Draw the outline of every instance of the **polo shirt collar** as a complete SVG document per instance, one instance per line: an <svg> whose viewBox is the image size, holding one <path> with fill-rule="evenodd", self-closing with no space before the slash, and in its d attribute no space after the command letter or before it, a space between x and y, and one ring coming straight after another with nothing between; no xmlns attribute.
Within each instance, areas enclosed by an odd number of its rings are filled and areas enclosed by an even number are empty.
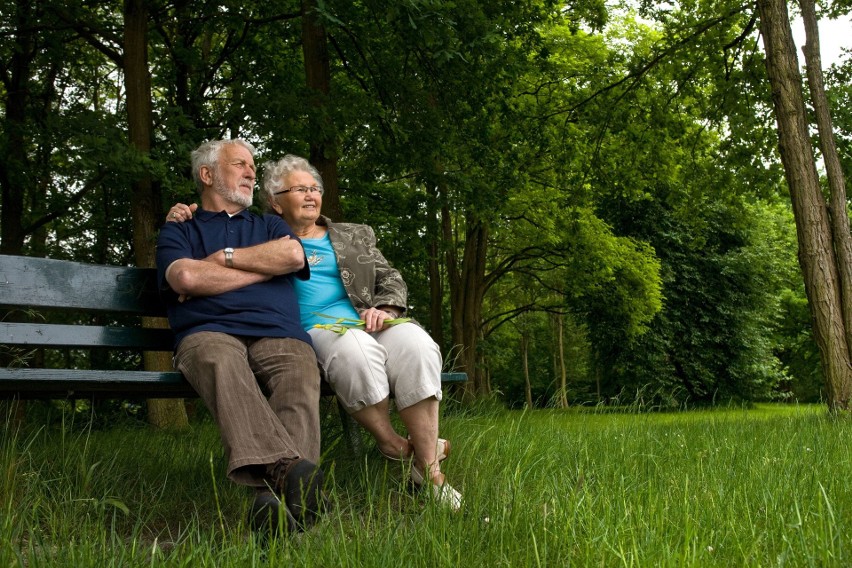
<svg viewBox="0 0 852 568"><path fill-rule="evenodd" d="M228 215L225 211L213 212L205 210L199 207L194 214L194 215L199 221L206 222L221 216L227 217ZM244 209L231 217L233 218L242 218L246 220L251 220L251 216L248 209Z"/></svg>

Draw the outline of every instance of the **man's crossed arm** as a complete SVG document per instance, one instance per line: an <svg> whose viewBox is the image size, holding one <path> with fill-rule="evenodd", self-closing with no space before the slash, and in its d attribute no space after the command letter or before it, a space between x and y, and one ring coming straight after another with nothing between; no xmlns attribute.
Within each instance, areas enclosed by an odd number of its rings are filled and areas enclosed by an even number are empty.
<svg viewBox="0 0 852 568"><path fill-rule="evenodd" d="M170 287L183 297L211 296L235 290L253 284L265 281L275 276L296 272L304 267L304 250L298 241L286 236L278 239L249 247L234 249L232 267L226 267L224 250L217 251L204 259L179 259L168 266L165 276Z"/></svg>

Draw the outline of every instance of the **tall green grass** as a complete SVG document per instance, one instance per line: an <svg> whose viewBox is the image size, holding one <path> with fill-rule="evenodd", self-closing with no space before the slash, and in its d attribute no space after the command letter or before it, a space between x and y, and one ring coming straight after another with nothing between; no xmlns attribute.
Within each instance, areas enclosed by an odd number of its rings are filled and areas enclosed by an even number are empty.
<svg viewBox="0 0 852 568"><path fill-rule="evenodd" d="M464 510L453 515L407 487L404 466L383 461L373 449L358 459L328 435L325 461L333 510L309 533L264 541L255 538L244 523L249 492L223 479L224 464L215 426L204 422L179 435L126 427L93 432L76 427L18 431L7 427L0 444L0 566L697 566L842 566L852 564L852 458L848 449L852 422L827 418L824 407L767 405L747 410L736 409L662 414L598 413L594 411L460 412L444 417L441 434L453 440L453 454L443 467L450 481L465 495Z"/></svg>

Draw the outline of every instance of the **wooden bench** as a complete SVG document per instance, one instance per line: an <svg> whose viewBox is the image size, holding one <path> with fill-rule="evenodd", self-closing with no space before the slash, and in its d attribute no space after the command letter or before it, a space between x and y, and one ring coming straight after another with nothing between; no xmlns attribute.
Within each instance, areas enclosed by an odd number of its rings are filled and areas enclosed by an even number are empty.
<svg viewBox="0 0 852 568"><path fill-rule="evenodd" d="M59 260L0 254L0 308L6 311L6 319L0 322L0 349L5 362L0 371L0 398L40 399L61 398L196 398L196 393L179 371L142 371L142 350L172 352L173 338L172 330L142 327L142 316L165 318L166 312L157 290L155 269L98 265ZM442 373L442 383L463 383L467 378L466 373ZM322 394L332 396L330 388L324 382ZM91 351L99 352L99 356L85 356Z"/></svg>

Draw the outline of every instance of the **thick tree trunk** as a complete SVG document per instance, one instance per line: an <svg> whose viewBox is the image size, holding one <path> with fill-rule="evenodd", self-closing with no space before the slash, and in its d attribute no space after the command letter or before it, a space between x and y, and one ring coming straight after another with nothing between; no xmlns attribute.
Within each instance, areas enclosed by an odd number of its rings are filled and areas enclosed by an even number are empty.
<svg viewBox="0 0 852 568"><path fill-rule="evenodd" d="M0 195L2 199L0 217L0 252L7 254L20 254L23 248L25 234L22 221L24 218L24 199L27 189L31 187L28 180L30 170L26 151L29 146L26 142L26 115L30 97L29 83L31 79L31 59L34 55L34 27L31 20L34 6L26 0L17 0L16 4L17 28L14 34L14 45L10 64L7 70L5 99L4 120L2 132L2 145L0 149L4 158L0 162Z"/></svg>
<svg viewBox="0 0 852 568"><path fill-rule="evenodd" d="M832 237L839 270L842 312L846 333L847 347L852 354L852 239L847 211L847 196L844 176L838 154L828 102L825 94L820 52L820 44L814 0L800 0L806 37L806 42L802 50L805 56L808 84L815 115L819 136L819 143L825 166L830 190L829 212L831 223Z"/></svg>
<svg viewBox="0 0 852 568"><path fill-rule="evenodd" d="M765 46L767 69L772 91L779 134L779 148L792 201L799 245L799 259L812 316L815 336L821 355L821 360L827 383L829 409L833 411L849 411L852 397L852 367L843 317L838 265L832 242L832 232L826 205L822 195L812 147L809 140L801 78L785 0L758 0L761 33Z"/></svg>
<svg viewBox="0 0 852 568"><path fill-rule="evenodd" d="M485 256L487 245L487 228L472 215L468 213L465 245L458 289L456 295L457 304L453 308L453 316L460 319L458 326L461 332L462 360L464 370L468 373L469 379L468 386L475 397L489 394L488 383L478 364L478 347L481 334L482 307L485 285Z"/></svg>
<svg viewBox="0 0 852 568"><path fill-rule="evenodd" d="M146 0L126 0L124 7L125 24L124 37L124 57L125 85L127 92L128 130L130 145L142 155L149 155L153 138L150 78L147 62L147 37L148 13ZM150 175L146 174L133 183L131 203L134 255L138 267L155 267L155 250L156 228L159 223L160 201ZM158 428L182 428L188 425L183 399L153 399L148 401L149 423ZM154 353L146 352L143 357L146 370L172 370L171 359L166 353ZM143 318L143 325L147 327L160 327L168 324L161 318Z"/></svg>
<svg viewBox="0 0 852 568"><path fill-rule="evenodd" d="M317 20L316 0L301 0L303 54L307 88L311 93L312 120L313 126L309 160L317 169L322 177L325 191L323 198L323 213L335 221L343 221L340 205L339 184L337 167L338 155L337 141L333 122L329 116L327 108L331 82L326 30Z"/></svg>
<svg viewBox="0 0 852 568"><path fill-rule="evenodd" d="M460 263L457 257L451 217L448 208L444 207L442 211L442 229L447 247L446 255L448 280L450 288L450 301L452 342L455 348L461 350L458 354L459 368L468 374L469 379L464 388L466 398L489 394L488 383L478 364L478 347L480 336L482 304L485 288L485 255L487 247L487 228L471 214L467 214L465 221L465 239L463 256Z"/></svg>
<svg viewBox="0 0 852 568"><path fill-rule="evenodd" d="M24 197L31 186L27 178L30 171L26 149L26 127L27 108L30 98L29 83L31 79L34 38L33 26L31 22L34 6L26 0L15 1L16 14L16 29L14 33L14 46L9 67L5 71L4 81L8 86L4 95L4 118L0 136L0 152L4 158L0 162L0 237L0 254L22 254L25 236L22 220L26 218L24 214ZM15 426L22 424L25 416L26 403L22 401L0 402L0 421L8 417ZM0 353L0 365L7 366L13 361L7 353ZM0 311L0 320L7 321L10 317L8 313ZM16 313L15 318L22 317Z"/></svg>

